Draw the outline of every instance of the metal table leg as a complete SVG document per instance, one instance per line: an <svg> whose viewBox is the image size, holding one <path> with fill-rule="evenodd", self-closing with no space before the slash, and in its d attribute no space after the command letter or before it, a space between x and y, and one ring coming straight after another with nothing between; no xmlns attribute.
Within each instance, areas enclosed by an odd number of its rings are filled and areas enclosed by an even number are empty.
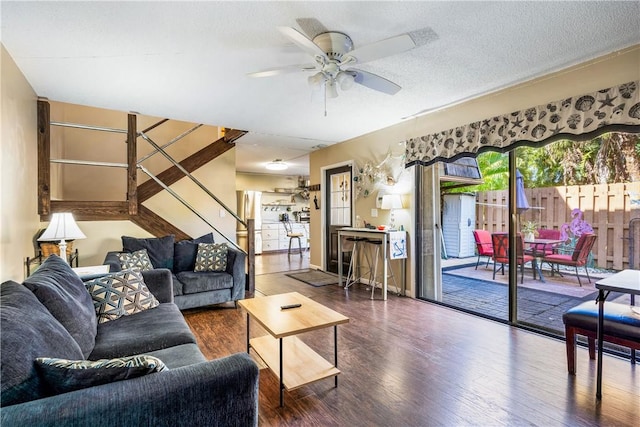
<svg viewBox="0 0 640 427"><path fill-rule="evenodd" d="M389 256L387 247L388 243L388 237L387 233L383 233L383 241L382 246L383 254L382 259L383 257L383 300L387 301L387 295L388 283L387 279L388 273L388 256Z"/></svg>
<svg viewBox="0 0 640 427"><path fill-rule="evenodd" d="M598 296L599 312L598 316L597 339L597 373L596 396L597 400L601 400L602 396L602 366L603 338L604 316L604 303L609 292L605 294L604 290L600 289Z"/></svg>

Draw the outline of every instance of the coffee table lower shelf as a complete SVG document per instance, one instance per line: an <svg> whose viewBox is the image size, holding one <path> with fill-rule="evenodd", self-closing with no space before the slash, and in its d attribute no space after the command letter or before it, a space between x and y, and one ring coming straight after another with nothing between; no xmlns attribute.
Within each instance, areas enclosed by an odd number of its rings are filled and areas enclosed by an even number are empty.
<svg viewBox="0 0 640 427"><path fill-rule="evenodd" d="M295 336L283 337L283 386L289 391L326 378L337 376L340 372L336 367L321 356ZM250 345L280 380L280 361L279 340L269 335L250 339Z"/></svg>

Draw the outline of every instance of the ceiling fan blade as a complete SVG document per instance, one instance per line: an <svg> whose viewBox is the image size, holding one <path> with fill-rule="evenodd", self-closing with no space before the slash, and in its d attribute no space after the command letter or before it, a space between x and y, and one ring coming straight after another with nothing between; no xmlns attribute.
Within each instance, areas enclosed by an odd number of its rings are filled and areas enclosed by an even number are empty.
<svg viewBox="0 0 640 427"><path fill-rule="evenodd" d="M291 27L277 27L279 31L306 52L315 57L318 56L327 59L325 52L308 38L304 35L295 29Z"/></svg>
<svg viewBox="0 0 640 427"><path fill-rule="evenodd" d="M371 89L391 95L395 94L402 89L400 86L378 75L361 70L355 69L349 69L349 72L355 73L355 82Z"/></svg>
<svg viewBox="0 0 640 427"><path fill-rule="evenodd" d="M262 70L257 72L248 73L247 76L250 77L268 77L302 71L312 71L316 70L316 64L308 63L310 64L302 64L285 66Z"/></svg>
<svg viewBox="0 0 640 427"><path fill-rule="evenodd" d="M297 18L296 22L309 39L313 39L317 35L329 31L320 21L315 18Z"/></svg>
<svg viewBox="0 0 640 427"><path fill-rule="evenodd" d="M345 54L345 57L351 57L355 58L357 63L363 63L371 61L393 55L412 49L416 46L412 38L407 33L394 37L376 42L357 48L352 51Z"/></svg>

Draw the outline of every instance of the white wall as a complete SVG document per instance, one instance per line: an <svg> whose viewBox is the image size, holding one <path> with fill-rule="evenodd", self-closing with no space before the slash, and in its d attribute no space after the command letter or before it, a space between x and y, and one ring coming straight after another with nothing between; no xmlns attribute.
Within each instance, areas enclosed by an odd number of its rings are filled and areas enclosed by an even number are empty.
<svg viewBox="0 0 640 427"><path fill-rule="evenodd" d="M32 239L40 227L37 204L37 98L35 93L3 46L0 46L1 122L0 160L1 167L0 178L1 197L0 206L1 215L0 226L0 281L11 280L22 281L25 273L24 263L25 257L35 255Z"/></svg>

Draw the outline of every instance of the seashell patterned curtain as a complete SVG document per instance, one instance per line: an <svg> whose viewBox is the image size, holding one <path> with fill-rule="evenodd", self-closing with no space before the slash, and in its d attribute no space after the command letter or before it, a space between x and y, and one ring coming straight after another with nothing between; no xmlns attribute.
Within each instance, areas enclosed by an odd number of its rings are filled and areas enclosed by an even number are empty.
<svg viewBox="0 0 640 427"><path fill-rule="evenodd" d="M584 140L592 139L601 134L614 131L636 133L640 133L640 81L633 81L591 93L573 97L482 120L444 131L406 140L406 167L416 164L427 166L439 161L450 162L462 157L474 156L480 152L492 150L506 152L520 145L537 146L563 139Z"/></svg>

